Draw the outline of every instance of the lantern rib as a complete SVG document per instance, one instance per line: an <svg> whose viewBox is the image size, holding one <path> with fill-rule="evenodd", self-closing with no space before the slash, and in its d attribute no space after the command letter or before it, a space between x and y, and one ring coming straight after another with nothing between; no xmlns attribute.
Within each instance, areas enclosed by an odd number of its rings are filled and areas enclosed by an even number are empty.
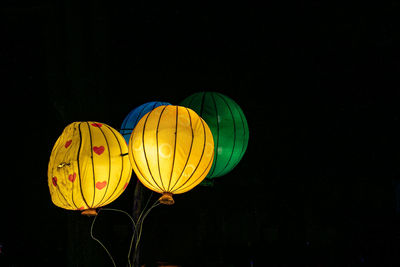
<svg viewBox="0 0 400 267"><path fill-rule="evenodd" d="M149 180L144 176L139 167L135 158L135 154L134 153L130 153L131 156L134 163L134 167L135 165L137 169L142 178L151 186L154 188L150 190L158 189L154 187L150 181L149 183ZM135 134L132 134L130 140L129 144L133 144L132 140L134 135Z"/></svg>
<svg viewBox="0 0 400 267"><path fill-rule="evenodd" d="M221 172L223 174L228 166L232 158L233 153L235 149L236 141L236 125L235 118L231 109L229 105L223 97L217 93L216 92L216 96L220 97L228 108L229 111L232 118L233 124L233 147L232 145L230 156L223 169L221 169L218 173L214 174L215 176L216 177L221 176Z"/></svg>
<svg viewBox="0 0 400 267"><path fill-rule="evenodd" d="M94 166L93 151L92 134L91 129L90 131L90 126L88 122L85 122L87 125L89 133L90 146L92 167L93 179L93 198L92 203L90 207L92 208L93 207L96 193L96 185L95 170Z"/></svg>
<svg viewBox="0 0 400 267"><path fill-rule="evenodd" d="M107 137L106 136L104 132L101 128L102 127L95 127L98 128L100 130L103 135L107 147L108 155L109 166L108 167L108 177L106 186L105 191L102 198L101 199L94 207L98 207L103 200L107 193L109 186L110 182L111 170L111 155L110 148ZM120 154L122 154L122 151L120 151Z"/></svg>
<svg viewBox="0 0 400 267"><path fill-rule="evenodd" d="M144 137L145 133L145 129L147 122L147 121L149 117L153 111L151 111L146 118L143 126L142 135L142 144L144 156L145 158L149 173L154 182L160 190L162 192L164 191L158 184L154 178L154 177L151 171L147 157L145 146Z"/></svg>
<svg viewBox="0 0 400 267"><path fill-rule="evenodd" d="M137 164L134 154L133 152L132 154L132 158L134 163L134 167L135 165L137 169L142 178L150 185L152 186L152 183L144 176L139 167ZM154 186L153 189L150 190L156 189Z"/></svg>
<svg viewBox="0 0 400 267"><path fill-rule="evenodd" d="M246 135L246 124L247 126L246 120L243 113L240 108L235 102L234 105L240 116L240 117L242 124L243 133L244 139L242 144L241 151L239 154L238 160L237 160L235 164L234 163L232 170L240 161L240 160L243 156L246 150L247 145L246 138L248 141L248 130L247 133L247 138Z"/></svg>
<svg viewBox="0 0 400 267"><path fill-rule="evenodd" d="M120 149L121 159L121 170L119 179L117 184L114 189L114 190L107 199L103 201L103 198L99 203L98 206L102 206L110 200L116 191L116 190L118 187L122 178L122 176L124 168L124 162L122 154L122 149L121 144L118 138L112 129L107 125L105 125L109 131L113 134L117 141ZM105 193L103 197L104 198L105 194L106 195Z"/></svg>
<svg viewBox="0 0 400 267"><path fill-rule="evenodd" d="M202 174L196 179L195 179L193 183L182 188L191 178L196 171L201 161L202 161L206 145L207 138L206 133L206 129L204 125L204 120L200 118L201 123L202 123L204 134L203 150L202 151L201 157L195 169L192 173L188 180L179 187L172 192L175 192L181 189L181 191L187 188L188 188L197 182L204 174L208 169L209 171L209 166L213 161L213 157L210 157L210 160L207 166L204 170Z"/></svg>
<svg viewBox="0 0 400 267"><path fill-rule="evenodd" d="M165 189L165 187L163 183L163 179L162 178L160 165L159 150L159 146L158 137L159 127L161 119L162 116L164 112L167 107L166 105L162 110L159 116L156 129L156 142L157 158L157 162L159 174L160 179L162 187ZM161 190L164 191L166 190Z"/></svg>
<svg viewBox="0 0 400 267"><path fill-rule="evenodd" d="M173 173L173 172L175 165L176 151L177 135L178 119L178 106L176 106L176 117L175 128L175 132L174 149L174 153L172 163L171 172L168 185L167 192L169 192L169 190Z"/></svg>
<svg viewBox="0 0 400 267"><path fill-rule="evenodd" d="M214 96L214 93L210 93L211 97L213 101L214 107L216 114L216 126L217 124L216 133L216 140L214 158L214 164L212 167L212 168L208 174L209 176L213 176L216 168L218 156L219 137L220 132L219 127L220 127L219 122L219 118L218 111L216 103Z"/></svg>
<svg viewBox="0 0 400 267"><path fill-rule="evenodd" d="M192 152L193 143L194 139L194 134L192 122L191 116L189 111L188 108L185 108L188 113L192 135L191 143L187 159L186 160L185 164L180 175L176 181L175 182L170 191L172 192L174 187L175 187L178 182L182 176L185 169L186 168L189 161L190 156Z"/></svg>
<svg viewBox="0 0 400 267"><path fill-rule="evenodd" d="M186 186L182 188L179 189L184 192L186 191L183 191L187 188L190 188L194 183L195 185L197 181L203 177L203 175L208 175L204 173L208 170L209 170L210 166L211 165L213 161L213 157L211 157L209 163L208 163L206 168L204 169L202 174L189 185Z"/></svg>
<svg viewBox="0 0 400 267"><path fill-rule="evenodd" d="M206 131L203 120L200 118L201 123L202 123L204 135L203 147L200 159L199 160L196 167L192 173L187 180L176 189L172 192L171 190L171 194L172 193L178 190L184 186L192 177L195 172L197 171L198 167L200 164L203 158L206 145ZM186 186L185 188L187 188Z"/></svg>
<svg viewBox="0 0 400 267"><path fill-rule="evenodd" d="M89 206L83 193L82 186L81 174L80 167L80 154L82 146L82 136L81 127L81 123L78 124L79 136L79 144L77 156L77 162L78 170L79 182L81 194L81 196L87 207L88 209L89 207Z"/></svg>

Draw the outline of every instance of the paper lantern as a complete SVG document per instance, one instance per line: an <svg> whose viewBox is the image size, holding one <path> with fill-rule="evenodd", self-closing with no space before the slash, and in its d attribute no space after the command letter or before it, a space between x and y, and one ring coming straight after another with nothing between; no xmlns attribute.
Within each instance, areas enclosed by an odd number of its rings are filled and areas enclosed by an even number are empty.
<svg viewBox="0 0 400 267"><path fill-rule="evenodd" d="M96 215L95 209L108 204L115 200L122 193L129 183L132 171L128 155L128 148L121 134L111 127L103 123L87 121L85 122L73 122L66 127L56 142L51 153L48 169L48 181L52 202L59 207L70 210L83 210L82 214L91 215Z"/></svg>
<svg viewBox="0 0 400 267"><path fill-rule="evenodd" d="M139 122L134 129L129 142L129 156L133 168L140 181L148 188L164 195L160 198L160 202L166 204L173 204L174 202L172 195L187 192L200 183L206 176L212 165L214 153L214 144L212 134L206 123L192 110L184 107L169 105L167 106L160 106L145 115Z"/></svg>
<svg viewBox="0 0 400 267"><path fill-rule="evenodd" d="M242 110L236 102L230 98L222 94L214 92L200 92L192 95L183 100L180 105L190 108L197 112L206 122L209 126L214 137L215 151L213 164L207 178L213 178L225 175L233 169L239 162L242 158L247 148L249 136L249 131L247 121Z"/></svg>
<svg viewBox="0 0 400 267"><path fill-rule="evenodd" d="M170 105L170 103L164 102L159 102L155 101L153 102L149 102L141 105L137 107L128 113L128 114L125 118L121 126L120 132L123 136L128 144L130 137L130 136L134 128L141 118L146 114L155 108L162 105Z"/></svg>

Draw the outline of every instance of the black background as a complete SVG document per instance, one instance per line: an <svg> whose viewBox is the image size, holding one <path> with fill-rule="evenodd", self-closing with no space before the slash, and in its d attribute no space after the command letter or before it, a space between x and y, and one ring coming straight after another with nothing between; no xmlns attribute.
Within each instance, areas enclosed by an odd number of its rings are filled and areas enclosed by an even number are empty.
<svg viewBox="0 0 400 267"><path fill-rule="evenodd" d="M355 2L345 1L237 1L11 1L1 1L1 55L2 144L4 157L1 180L0 266L111 266L106 254L89 236L90 218L55 207L51 201L47 184L47 164L53 144L66 125L74 121L93 120L103 122L118 129L129 110L148 101L164 101L176 104L191 94L200 91L217 91L234 99L242 108L248 120L250 137L248 149L240 164L230 173L216 180L214 187L198 187L176 198L175 206L155 208L145 222L140 259L142 263L167 262L189 266L398 266L400 245L399 100L400 33L397 22L400 6L398 1ZM129 220L118 214L104 212L97 220L95 234L109 247L119 266L125 266L130 234ZM123 195L110 206L131 211L134 177Z"/></svg>

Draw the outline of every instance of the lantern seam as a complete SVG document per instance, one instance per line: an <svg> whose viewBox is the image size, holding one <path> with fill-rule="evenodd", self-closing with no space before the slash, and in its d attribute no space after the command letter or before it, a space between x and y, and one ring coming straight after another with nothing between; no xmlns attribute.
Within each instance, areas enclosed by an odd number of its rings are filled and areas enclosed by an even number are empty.
<svg viewBox="0 0 400 267"><path fill-rule="evenodd" d="M108 156L108 160L109 164L108 169L108 176L106 188L102 198L101 199L95 206L92 207L98 207L103 200L105 196L107 193L109 186L110 179L111 173L111 156L110 147L108 143L108 141L104 132L101 128L102 127L97 127L101 132L102 133L105 140L106 146L107 146Z"/></svg>
<svg viewBox="0 0 400 267"><path fill-rule="evenodd" d="M79 136L79 144L77 156L77 164L78 168L79 182L81 194L81 196L87 207L88 209L89 207L89 206L87 202L83 193L82 186L81 176L80 167L80 163L79 165L80 159L80 154L82 146L82 136L81 127L81 123L78 124Z"/></svg>
<svg viewBox="0 0 400 267"><path fill-rule="evenodd" d="M236 126L235 117L234 117L231 109L229 105L225 99L220 95L217 92L216 95L220 97L226 105L227 106L232 118L233 124L233 129L234 135L233 146L231 150L230 156L228 160L225 165L225 166L222 170L215 174L214 173L215 177L216 177L220 176L225 173L226 170L232 158L233 153L235 149L236 141Z"/></svg>
<svg viewBox="0 0 400 267"><path fill-rule="evenodd" d="M204 121L201 117L200 120L202 124L204 133L204 137L203 148L202 154L198 164L195 169L192 173L189 179L180 187L175 190L174 191L174 192L180 189L182 191L188 188L189 188L199 180L203 176L207 169L208 171L209 169L209 165L213 162L214 154L211 158L210 156L210 160L206 168L204 169L202 174L189 185L186 185L186 186L182 188L182 186L188 182L196 171L197 171L197 169L203 159L203 157L206 145L207 137L207 133L206 128L204 125L205 122ZM211 137L212 135L210 131Z"/></svg>
<svg viewBox="0 0 400 267"><path fill-rule="evenodd" d="M157 163L159 174L160 181L163 188L162 192L163 191L165 191L165 187L164 186L162 177L160 168L159 151L159 146L158 137L159 127L161 119L162 116L164 112L167 107L166 105L162 110L159 116L156 129L156 141L157 159Z"/></svg>
<svg viewBox="0 0 400 267"><path fill-rule="evenodd" d="M112 129L107 125L106 124L107 129L109 129L116 139L118 143L120 149L121 159L121 170L119 180L117 184L114 189L114 190L111 194L107 199L103 201L104 197L107 194L104 194L103 199L99 202L98 206L104 206L105 203L108 203L109 200L112 199L112 198L116 191L119 185L122 178L122 176L124 169L124 160L122 154L122 149L121 144L118 138Z"/></svg>
<svg viewBox="0 0 400 267"><path fill-rule="evenodd" d="M151 171L150 168L147 157L147 155L145 147L144 137L145 129L147 122L148 119L150 115L154 110L148 113L150 114L146 117L143 127L142 132L142 144L144 156L145 158L149 173L152 178L154 182L160 190L162 192L164 191L158 184L155 180Z"/></svg>
<svg viewBox="0 0 400 267"><path fill-rule="evenodd" d="M170 177L169 180L167 191L168 193L170 186L172 177L175 164L176 152L177 135L178 119L178 106L176 106L176 116L175 129L175 133L174 148L174 152L172 164Z"/></svg>
<svg viewBox="0 0 400 267"><path fill-rule="evenodd" d="M72 183L71 198L72 202L76 209L79 209L74 200L74 189L75 183ZM70 146L66 149L70 150L72 147L73 146ZM65 156L64 157L63 161L65 162ZM73 135L71 136L74 136L74 132ZM64 154L66 155L68 153Z"/></svg>
<svg viewBox="0 0 400 267"><path fill-rule="evenodd" d="M247 130L247 139L246 136L246 128L247 122L243 113L243 112L238 104L234 103L236 105L234 105L238 112L239 113L242 124L244 135L243 145L242 146L241 151L238 158L237 158L236 162L233 166L232 169L236 167L243 157L247 147L249 136L249 130ZM248 126L247 127L248 129Z"/></svg>
<svg viewBox="0 0 400 267"><path fill-rule="evenodd" d="M195 184L196 184L197 181L203 177L205 172L208 170L209 170L210 164L212 164L213 160L213 157L211 157L209 163L208 163L206 168L204 169L202 174L195 180L191 184L186 186L187 187L180 188L181 191L185 192L187 192L183 190L186 190L188 188L189 188ZM204 176L204 178L202 180L206 178Z"/></svg>
<svg viewBox="0 0 400 267"><path fill-rule="evenodd" d="M173 189L176 185L182 176L185 169L186 168L189 161L190 156L191 156L193 144L194 137L194 133L193 129L192 120L188 108L185 108L188 113L189 116L190 126L192 134L191 144L190 146L189 153L184 166L180 175L172 187L170 191L171 193L173 190Z"/></svg>
<svg viewBox="0 0 400 267"><path fill-rule="evenodd" d="M214 155L215 159L214 160L214 165L210 168L212 168L208 174L209 177L212 177L214 174L216 168L218 156L219 135L219 125L218 116L219 118L216 102L214 97L214 93L210 93L211 97L212 98L216 114L216 125L217 123L216 136L217 138L214 151Z"/></svg>
<svg viewBox="0 0 400 267"><path fill-rule="evenodd" d="M89 134L90 145L91 149L90 148L91 154L91 160L92 164L93 182L93 198L92 203L90 207L91 208L93 208L95 198L96 190L96 184L95 171L94 164L93 151L92 134L91 129L90 131L90 126L88 122L86 122L88 128Z"/></svg>
<svg viewBox="0 0 400 267"><path fill-rule="evenodd" d="M150 182L149 181L143 174L140 169L136 161L134 152L132 150L131 146L133 146L133 142L132 139L134 138L134 134L132 134L130 138L130 142L128 143L132 144L129 148L131 151L130 156L131 154L132 159L134 164L132 165L136 167L139 173L146 182L151 186L152 186L152 183ZM153 189L150 190L156 189L157 189L157 188L153 186ZM146 118L150 115L148 114ZM146 187L148 187L147 185Z"/></svg>
<svg viewBox="0 0 400 267"><path fill-rule="evenodd" d="M204 135L203 147L201 156L198 162L196 167L188 179L179 187L172 192L170 193L172 193L180 189L192 178L193 174L197 171L198 167L200 164L203 158L206 144L206 132L204 124L202 119L200 118L201 123L202 123ZM186 188L188 187L183 187Z"/></svg>

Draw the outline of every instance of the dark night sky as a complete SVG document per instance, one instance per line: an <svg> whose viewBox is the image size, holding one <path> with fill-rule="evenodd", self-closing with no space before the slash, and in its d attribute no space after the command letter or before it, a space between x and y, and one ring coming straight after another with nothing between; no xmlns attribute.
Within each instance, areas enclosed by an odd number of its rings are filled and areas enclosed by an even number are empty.
<svg viewBox="0 0 400 267"><path fill-rule="evenodd" d="M64 1L1 1L0 64L4 142L6 153L1 184L0 266L110 266L105 253L89 236L90 219L52 205L47 185L47 164L53 144L66 125L73 121L94 120L119 128L126 114L138 105L150 101L165 101L176 104L191 94L200 91L218 91L234 99L242 108L247 118L250 131L249 147L242 161L231 173L217 180L213 188L199 187L177 198L173 207L157 207L146 221L142 243L142 263L162 261L192 266L252 266L307 266L395 266L399 264L400 235L399 102L400 33L397 22L400 6L399 1L387 1L374 4L318 1L241 1ZM128 220L118 215L104 212L99 218L97 234L109 245L123 267L130 231ZM127 191L110 206L129 211L135 182L135 176Z"/></svg>

